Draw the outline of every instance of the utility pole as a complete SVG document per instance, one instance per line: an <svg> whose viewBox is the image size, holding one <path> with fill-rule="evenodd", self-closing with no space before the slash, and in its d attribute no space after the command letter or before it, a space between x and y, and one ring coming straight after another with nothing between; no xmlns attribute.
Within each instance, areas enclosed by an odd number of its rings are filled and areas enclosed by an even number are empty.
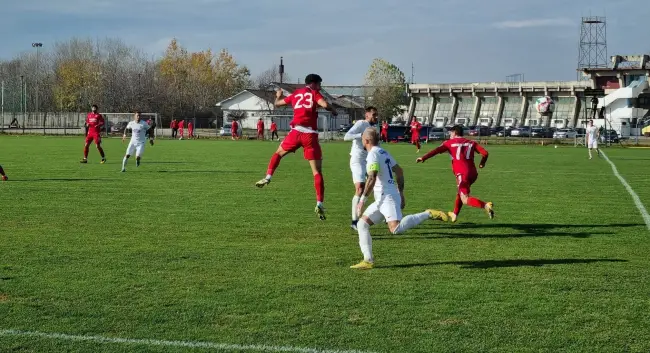
<svg viewBox="0 0 650 353"><path fill-rule="evenodd" d="M279 73L280 79L280 83L283 83L284 71L283 57L280 58Z"/></svg>
<svg viewBox="0 0 650 353"><path fill-rule="evenodd" d="M43 44L39 42L34 42L36 43L32 43L32 47L36 48L36 97L35 95L36 103L36 110L37 120L38 118L40 113L39 98L39 88L40 74L39 70L40 62L39 47L40 49L43 45Z"/></svg>

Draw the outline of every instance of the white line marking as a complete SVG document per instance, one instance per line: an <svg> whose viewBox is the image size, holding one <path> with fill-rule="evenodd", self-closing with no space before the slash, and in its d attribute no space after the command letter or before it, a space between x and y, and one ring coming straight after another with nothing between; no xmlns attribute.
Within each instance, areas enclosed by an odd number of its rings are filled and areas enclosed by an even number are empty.
<svg viewBox="0 0 650 353"><path fill-rule="evenodd" d="M60 333L51 333L32 331L10 330L0 330L0 336L11 336L34 337L59 340L89 342L108 344L123 344L153 346L159 346L189 348L195 348L226 351L246 351L269 352L317 353L373 353L373 352L353 350L340 350L308 348L285 346L259 345L244 345L194 341L173 341L150 339L137 339L95 336L72 335Z"/></svg>
<svg viewBox="0 0 650 353"><path fill-rule="evenodd" d="M619 173L615 165L607 156L601 149L600 153L604 158L611 166L612 170L614 174L619 180L623 185L631 196L636 206L644 220L649 231L650 229L650 215L643 204L639 197L634 191L624 178Z"/></svg>

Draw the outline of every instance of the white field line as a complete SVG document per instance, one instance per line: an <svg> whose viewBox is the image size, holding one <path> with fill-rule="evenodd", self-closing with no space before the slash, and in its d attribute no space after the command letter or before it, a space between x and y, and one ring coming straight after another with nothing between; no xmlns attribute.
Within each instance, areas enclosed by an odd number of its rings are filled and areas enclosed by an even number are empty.
<svg viewBox="0 0 650 353"><path fill-rule="evenodd" d="M150 339L140 339L122 338L98 336L72 335L61 333L52 333L33 331L10 330L9 329L0 330L0 336L8 336L31 337L69 341L88 342L106 344L117 344L187 348L226 351L243 351L266 352L318 353L373 353L366 351L326 349L294 347L290 346L256 345L244 345L195 341L174 341Z"/></svg>
<svg viewBox="0 0 650 353"><path fill-rule="evenodd" d="M636 206L644 220L649 231L650 229L650 216L648 212L639 197L628 183L620 174L616 166L607 156L601 149L600 153L604 158L610 165L614 174L619 180L628 192L632 198Z"/></svg>

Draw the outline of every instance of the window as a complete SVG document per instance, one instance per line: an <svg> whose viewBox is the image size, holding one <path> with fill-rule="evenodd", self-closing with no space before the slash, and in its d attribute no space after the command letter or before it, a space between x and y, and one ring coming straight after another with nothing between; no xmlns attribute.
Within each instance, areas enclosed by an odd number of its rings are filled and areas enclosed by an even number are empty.
<svg viewBox="0 0 650 353"><path fill-rule="evenodd" d="M434 113L434 118L450 118L452 115L453 101L453 97L437 97L437 102Z"/></svg>
<svg viewBox="0 0 650 353"><path fill-rule="evenodd" d="M429 116L429 112L430 106L432 102L433 97L417 97L415 101L415 106L413 115L421 119L418 120L427 120Z"/></svg>
<svg viewBox="0 0 650 353"><path fill-rule="evenodd" d="M502 118L515 119L521 119L521 107L523 101L521 97L503 97L503 102L504 106L502 116Z"/></svg>
<svg viewBox="0 0 650 353"><path fill-rule="evenodd" d="M496 118L498 113L498 97L481 97L481 103L479 116L486 118Z"/></svg>
<svg viewBox="0 0 650 353"><path fill-rule="evenodd" d="M457 111L456 118L462 118L471 119L473 114L474 108L474 97L459 97L458 100L458 107Z"/></svg>

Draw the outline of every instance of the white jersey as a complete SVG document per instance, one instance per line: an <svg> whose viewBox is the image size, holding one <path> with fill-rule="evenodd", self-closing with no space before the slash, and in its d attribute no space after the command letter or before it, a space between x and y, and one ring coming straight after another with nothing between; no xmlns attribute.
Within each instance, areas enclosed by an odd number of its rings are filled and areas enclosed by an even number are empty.
<svg viewBox="0 0 650 353"><path fill-rule="evenodd" d="M377 179L374 187L375 199L379 199L380 195L399 195L399 191L393 173L392 169L397 163L393 157L385 150L378 146L374 146L369 152L367 158L367 171L369 175L372 172L377 172Z"/></svg>
<svg viewBox="0 0 650 353"><path fill-rule="evenodd" d="M135 121L130 121L127 126L125 130L132 130L131 143L144 143L146 138L146 133L150 128L148 124L144 121L137 122Z"/></svg>
<svg viewBox="0 0 650 353"><path fill-rule="evenodd" d="M595 126L590 126L586 128L586 133L588 136L588 140L591 142L596 142L597 140L598 128Z"/></svg>
<svg viewBox="0 0 650 353"><path fill-rule="evenodd" d="M352 160L360 161L365 160L368 154L364 147L363 148L363 143L361 138L364 131L369 127L371 127L371 125L368 121L364 120L358 120L352 127L345 135L344 138L345 141L352 141L352 146L350 154Z"/></svg>

